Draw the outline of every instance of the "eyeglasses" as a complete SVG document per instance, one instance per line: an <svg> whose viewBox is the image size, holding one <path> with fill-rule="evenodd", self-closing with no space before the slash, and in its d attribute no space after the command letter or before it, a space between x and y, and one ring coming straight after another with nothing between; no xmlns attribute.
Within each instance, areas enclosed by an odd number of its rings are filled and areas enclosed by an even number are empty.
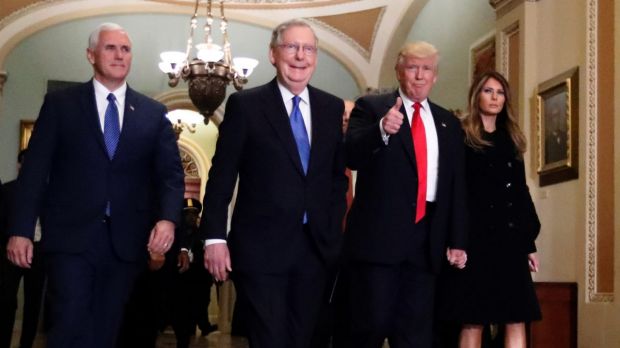
<svg viewBox="0 0 620 348"><path fill-rule="evenodd" d="M285 52L286 53L290 55L296 54L299 51L300 47L303 51L305 55L310 56L315 55L317 51L317 49L315 46L307 45L300 46L299 44L295 43L286 43L284 44L279 44L278 47L282 48Z"/></svg>

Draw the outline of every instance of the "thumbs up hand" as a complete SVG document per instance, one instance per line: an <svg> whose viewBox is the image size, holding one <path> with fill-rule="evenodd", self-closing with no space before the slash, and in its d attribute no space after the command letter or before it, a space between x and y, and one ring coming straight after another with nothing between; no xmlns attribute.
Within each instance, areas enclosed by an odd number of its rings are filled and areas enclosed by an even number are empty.
<svg viewBox="0 0 620 348"><path fill-rule="evenodd" d="M399 130L403 122L404 115L400 111L402 104L402 99L399 97L397 97L396 102L388 111L381 120L384 131L389 135L396 134Z"/></svg>

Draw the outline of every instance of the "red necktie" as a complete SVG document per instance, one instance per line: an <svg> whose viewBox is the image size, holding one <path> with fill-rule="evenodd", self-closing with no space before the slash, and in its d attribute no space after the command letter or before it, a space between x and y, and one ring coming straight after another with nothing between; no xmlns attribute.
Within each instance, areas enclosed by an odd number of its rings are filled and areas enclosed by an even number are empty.
<svg viewBox="0 0 620 348"><path fill-rule="evenodd" d="M417 102L413 104L414 112L411 129L414 146L418 176L418 186L415 223L417 223L424 217L426 210L427 173L427 153L425 131L424 125L421 118L420 110L421 104Z"/></svg>

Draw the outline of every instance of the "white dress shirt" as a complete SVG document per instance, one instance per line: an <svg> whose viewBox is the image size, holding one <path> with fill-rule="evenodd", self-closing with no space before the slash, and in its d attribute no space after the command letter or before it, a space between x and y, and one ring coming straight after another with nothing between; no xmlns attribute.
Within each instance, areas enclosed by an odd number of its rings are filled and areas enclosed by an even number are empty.
<svg viewBox="0 0 620 348"><path fill-rule="evenodd" d="M106 109L109 103L107 99L109 93L113 93L116 98L116 105L118 109L120 130L122 130L124 115L125 95L126 97L127 84L125 83L120 87L114 91L109 91L105 86L95 79L93 78L94 89L95 93L96 102L99 119L102 133L104 129L105 113Z"/></svg>
<svg viewBox="0 0 620 348"><path fill-rule="evenodd" d="M427 188L426 201L430 202L434 202L436 198L439 153L437 132L435 126L428 99L424 99L421 103L420 113L424 125L427 145ZM411 100L399 89L399 94L402 100L409 123L409 125L412 125L412 119L414 111L413 106L414 102ZM387 145L389 140L390 135L385 132L382 124L382 120L380 120L379 125L384 143Z"/></svg>
<svg viewBox="0 0 620 348"><path fill-rule="evenodd" d="M300 99L299 106L304 122L307 131L310 144L312 144L311 112L309 102L309 94L307 86L299 95ZM280 90L287 113L290 117L292 111L293 105L292 99L295 95L278 82L278 86Z"/></svg>

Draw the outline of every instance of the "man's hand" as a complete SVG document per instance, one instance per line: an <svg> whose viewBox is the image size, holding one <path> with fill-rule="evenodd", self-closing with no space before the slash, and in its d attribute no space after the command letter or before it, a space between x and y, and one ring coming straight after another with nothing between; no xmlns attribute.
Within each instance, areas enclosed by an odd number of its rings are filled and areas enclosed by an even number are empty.
<svg viewBox="0 0 620 348"><path fill-rule="evenodd" d="M383 116L382 121L382 127L386 134L391 135L396 134L400 128L403 123L404 115L400 111L402 104L402 99L399 97L397 97L396 102L393 107L389 109L387 113Z"/></svg>
<svg viewBox="0 0 620 348"><path fill-rule="evenodd" d="M171 221L165 220L159 220L155 225L151 231L147 247L149 252L157 254L165 254L169 250L172 245L174 241L174 235L175 225Z"/></svg>
<svg viewBox="0 0 620 348"><path fill-rule="evenodd" d="M224 281L228 279L228 273L232 271L229 250L226 243L214 243L216 244L211 244L205 247L204 252L204 266L213 276L216 281Z"/></svg>
<svg viewBox="0 0 620 348"><path fill-rule="evenodd" d="M31 268L32 261L33 255L33 244L31 240L27 238L19 236L11 236L8 241L7 246L7 256L10 261L17 266L23 268Z"/></svg>
<svg viewBox="0 0 620 348"><path fill-rule="evenodd" d="M448 262L453 266L459 269L461 269L465 268L467 259L467 255L465 251L460 249L454 249L448 248L446 253Z"/></svg>

